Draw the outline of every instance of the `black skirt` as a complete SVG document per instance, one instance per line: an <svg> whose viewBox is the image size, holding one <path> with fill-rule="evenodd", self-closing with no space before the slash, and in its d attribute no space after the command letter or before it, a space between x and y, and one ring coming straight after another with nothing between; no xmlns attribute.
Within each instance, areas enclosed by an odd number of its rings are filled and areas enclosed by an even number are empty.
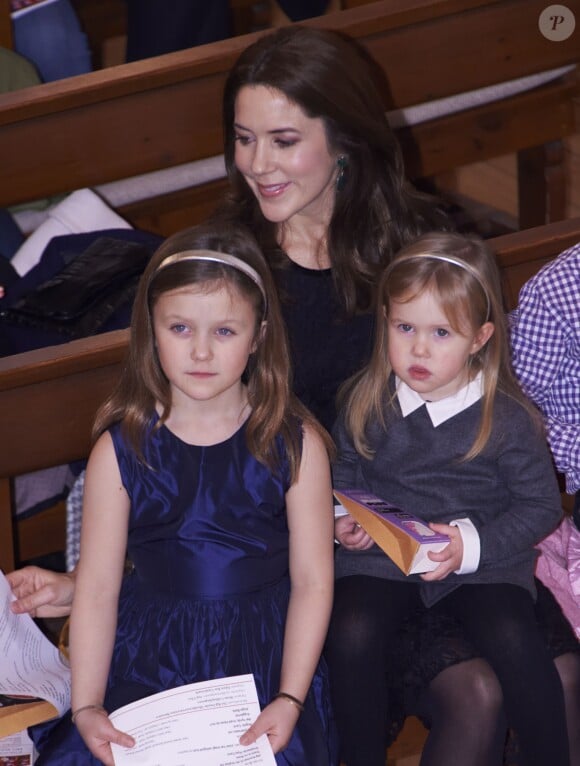
<svg viewBox="0 0 580 766"><path fill-rule="evenodd" d="M427 609L414 614L401 626L396 647L389 670L389 685L390 689L389 706L391 719L388 723L390 742L394 741L408 715L418 715L420 697L432 680L444 670L460 662L481 656L466 637L459 622L449 615L436 609ZM552 593L541 581L536 578L537 596L535 611L538 625L553 658L572 652L580 653L580 645L572 628Z"/></svg>

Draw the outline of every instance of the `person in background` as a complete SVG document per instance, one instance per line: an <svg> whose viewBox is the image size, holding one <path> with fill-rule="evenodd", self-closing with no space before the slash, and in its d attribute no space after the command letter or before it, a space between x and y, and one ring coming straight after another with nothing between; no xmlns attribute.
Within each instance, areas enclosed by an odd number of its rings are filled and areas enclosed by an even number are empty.
<svg viewBox="0 0 580 766"><path fill-rule="evenodd" d="M126 61L131 62L156 56L227 38L231 33L230 10L228 0L140 0L127 0L127 38Z"/></svg>
<svg viewBox="0 0 580 766"><path fill-rule="evenodd" d="M0 92L6 92L89 72L92 68L91 55L87 40L70 0L10 0L14 52L0 47ZM4 297L6 289L18 279L18 275L8 262L24 241L24 237L8 210L0 210L0 299ZM5 353L5 342L0 338L0 352Z"/></svg>
<svg viewBox="0 0 580 766"><path fill-rule="evenodd" d="M91 54L87 39L70 0L10 0L14 48L17 52L34 64L43 83L86 73L92 70Z"/></svg>
<svg viewBox="0 0 580 766"><path fill-rule="evenodd" d="M11 264L10 260L24 241L25 237L8 210L0 208L0 300L4 297L7 289L18 280L18 274ZM0 47L0 94L40 84L41 80L33 63L23 56L10 49ZM0 335L0 355L2 355L10 348L10 344Z"/></svg>
<svg viewBox="0 0 580 766"><path fill-rule="evenodd" d="M517 309L510 315L512 354L514 370L524 390L542 412L551 453L557 470L565 476L566 492L574 497L572 516L564 519L557 530L538 546L541 552L537 568L538 576L554 593L568 619L580 637L580 332L580 242L546 265L526 283L520 292ZM580 763L580 713L572 720L568 709L570 745L573 765ZM580 686L580 669L570 663L566 676L570 680L576 675L576 686Z"/></svg>
<svg viewBox="0 0 580 766"><path fill-rule="evenodd" d="M127 37L126 62L136 61L228 38L233 34L230 3L225 0L137 0L127 0ZM272 0L270 10L274 26L299 21L324 14L330 7L338 5L337 0Z"/></svg>
<svg viewBox="0 0 580 766"><path fill-rule="evenodd" d="M275 20L279 16L278 9L286 16L288 21L295 22L299 22L313 17L320 16L332 10L340 10L341 4L339 0L272 0L272 14Z"/></svg>
<svg viewBox="0 0 580 766"><path fill-rule="evenodd" d="M576 525L580 530L580 243L565 251L545 266L525 284L520 292L518 306L511 316L511 339L514 370L524 390L540 409L545 419L548 440L556 468L565 475L567 493L575 496L573 515Z"/></svg>

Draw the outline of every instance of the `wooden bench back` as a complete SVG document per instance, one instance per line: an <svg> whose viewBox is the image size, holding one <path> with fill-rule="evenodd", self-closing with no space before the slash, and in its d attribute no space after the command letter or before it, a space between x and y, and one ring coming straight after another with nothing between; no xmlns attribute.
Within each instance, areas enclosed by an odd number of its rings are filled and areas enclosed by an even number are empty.
<svg viewBox="0 0 580 766"><path fill-rule="evenodd" d="M12 35L12 30L10 16L10 0L0 0L0 47L11 49L13 44Z"/></svg>
<svg viewBox="0 0 580 766"><path fill-rule="evenodd" d="M222 150L221 97L225 76L241 51L262 33L254 33L0 96L0 145L3 182L0 186L0 207L92 186L220 154ZM409 107L580 61L578 35L555 44L538 33L538 16L545 6L545 0L382 0L304 22L345 32L363 43L386 73L387 99L392 109ZM533 150L575 132L577 124L573 100L580 93L577 78L572 75L522 94L397 130L410 177L428 176L498 155ZM175 193L153 203L135 204L123 211L135 224L166 234L200 220L223 191L224 183L213 183L206 188ZM580 19L580 0L569 0L568 5Z"/></svg>
<svg viewBox="0 0 580 766"><path fill-rule="evenodd" d="M0 359L0 422L3 428L0 443L0 568L11 570L21 554L18 545L18 531L13 523L12 476L86 457L90 448L90 434L96 410L114 385L120 371L127 343L127 331L117 331L55 346ZM515 307L519 290L523 283L548 260L580 240L580 218L496 238L490 241L500 264L507 309ZM34 525L46 542L50 536L41 514L25 523ZM61 517L57 545L64 547Z"/></svg>

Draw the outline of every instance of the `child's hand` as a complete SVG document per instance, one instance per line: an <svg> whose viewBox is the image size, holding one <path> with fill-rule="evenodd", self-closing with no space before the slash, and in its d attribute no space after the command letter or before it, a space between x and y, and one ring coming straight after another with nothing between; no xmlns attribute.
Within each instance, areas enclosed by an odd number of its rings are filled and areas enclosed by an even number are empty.
<svg viewBox="0 0 580 766"><path fill-rule="evenodd" d="M370 548L375 543L372 539L364 530L348 513L335 519L335 537L343 547L349 550L365 550Z"/></svg>
<svg viewBox="0 0 580 766"><path fill-rule="evenodd" d="M420 576L425 581L436 581L445 579L450 573L454 572L460 568L463 558L463 541L458 527L442 524L430 523L428 526L436 532L445 534L450 537L450 543L442 550L438 552L434 552L430 551L427 555L433 561L442 563L434 570Z"/></svg>
<svg viewBox="0 0 580 766"><path fill-rule="evenodd" d="M111 742L126 747L131 747L135 746L135 741L131 736L116 729L104 711L92 710L87 709L81 712L76 721L77 728L88 748L94 756L107 766L114 766L114 761L110 745Z"/></svg>
<svg viewBox="0 0 580 766"><path fill-rule="evenodd" d="M287 700L280 698L274 700L266 706L252 725L240 738L240 744L247 746L254 743L263 733L267 735L274 754L282 750L287 746L301 711Z"/></svg>

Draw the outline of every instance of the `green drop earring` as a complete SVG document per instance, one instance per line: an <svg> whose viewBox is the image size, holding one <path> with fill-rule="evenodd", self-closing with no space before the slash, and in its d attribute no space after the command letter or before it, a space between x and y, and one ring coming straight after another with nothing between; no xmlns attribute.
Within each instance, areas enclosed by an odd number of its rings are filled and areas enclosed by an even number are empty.
<svg viewBox="0 0 580 766"><path fill-rule="evenodd" d="M338 172L336 179L336 190L340 192L344 188L346 179L345 178L345 171L347 167L348 163L348 159L346 155L340 155L337 159Z"/></svg>

